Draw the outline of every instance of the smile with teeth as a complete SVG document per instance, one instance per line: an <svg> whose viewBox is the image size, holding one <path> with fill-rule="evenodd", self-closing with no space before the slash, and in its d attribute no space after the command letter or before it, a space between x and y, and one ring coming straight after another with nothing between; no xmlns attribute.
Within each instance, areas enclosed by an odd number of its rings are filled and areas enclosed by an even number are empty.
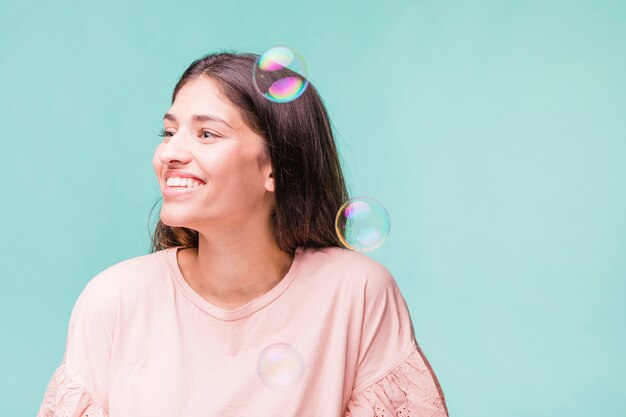
<svg viewBox="0 0 626 417"><path fill-rule="evenodd" d="M198 181L194 179L188 178L171 177L166 179L166 185L169 187L192 188L196 188L204 185L203 183Z"/></svg>

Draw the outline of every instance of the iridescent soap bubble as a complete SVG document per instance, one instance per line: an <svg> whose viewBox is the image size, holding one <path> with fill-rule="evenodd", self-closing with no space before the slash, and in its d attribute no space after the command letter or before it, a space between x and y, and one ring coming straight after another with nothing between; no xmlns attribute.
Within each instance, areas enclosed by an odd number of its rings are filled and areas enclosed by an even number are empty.
<svg viewBox="0 0 626 417"><path fill-rule="evenodd" d="M282 46L278 46L269 49L259 56L253 70L253 81L256 89L267 99L278 103L285 103L296 99L304 92L309 83L307 77L307 68L304 59L295 51L287 47Z"/></svg>
<svg viewBox="0 0 626 417"><path fill-rule="evenodd" d="M340 208L337 213L335 221L335 228L338 236L342 243L349 249L361 252L369 252L381 246L388 237L390 230L390 217L388 212L384 206L377 200L371 197L362 196L352 198L345 202Z"/></svg>
<svg viewBox="0 0 626 417"><path fill-rule="evenodd" d="M259 357L257 365L259 377L266 386L275 391L283 391L293 387L301 380L304 372L304 362L302 357L299 352L289 345L285 343L276 343L265 348Z"/></svg>

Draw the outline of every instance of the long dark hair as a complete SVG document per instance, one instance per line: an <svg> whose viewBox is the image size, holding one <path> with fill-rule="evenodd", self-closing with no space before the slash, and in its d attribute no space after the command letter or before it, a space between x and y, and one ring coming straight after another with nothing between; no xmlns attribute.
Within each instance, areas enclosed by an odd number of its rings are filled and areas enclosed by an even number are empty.
<svg viewBox="0 0 626 417"><path fill-rule="evenodd" d="M267 144L273 169L275 189L275 209L270 213L279 248L292 254L298 246L309 247L343 246L335 231L335 217L339 208L349 197L327 112L317 91L311 83L296 100L284 103L275 103L264 98L255 88L253 81L253 70L259 55L250 53L221 52L209 54L193 62L184 72L175 86L171 100L172 104L179 90L189 81L205 75L218 83L225 97L238 108L248 126L263 138ZM159 219L152 237L151 253L173 246L198 247L198 231L183 227L173 227L166 225Z"/></svg>

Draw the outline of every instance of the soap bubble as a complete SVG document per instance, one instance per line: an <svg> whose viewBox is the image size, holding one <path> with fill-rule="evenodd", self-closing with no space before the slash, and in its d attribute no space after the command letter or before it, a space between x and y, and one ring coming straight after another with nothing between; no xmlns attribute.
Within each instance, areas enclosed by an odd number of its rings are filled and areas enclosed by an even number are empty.
<svg viewBox="0 0 626 417"><path fill-rule="evenodd" d="M342 205L338 211L335 222L335 228L338 236L342 243L349 249L361 252L369 252L381 246L387 238L390 231L390 219L389 214L385 207L378 201L371 197L362 196L351 198Z"/></svg>
<svg viewBox="0 0 626 417"><path fill-rule="evenodd" d="M253 70L253 79L255 87L265 98L277 103L283 103L295 100L304 92L308 85L307 72L306 64L303 58L295 51L287 47L282 46L278 46L269 49L259 56Z"/></svg>
<svg viewBox="0 0 626 417"><path fill-rule="evenodd" d="M300 381L304 371L304 362L302 356L292 347L288 344L284 343L276 343L265 348L259 357L257 365L259 376L264 384L272 390L283 391L291 388Z"/></svg>

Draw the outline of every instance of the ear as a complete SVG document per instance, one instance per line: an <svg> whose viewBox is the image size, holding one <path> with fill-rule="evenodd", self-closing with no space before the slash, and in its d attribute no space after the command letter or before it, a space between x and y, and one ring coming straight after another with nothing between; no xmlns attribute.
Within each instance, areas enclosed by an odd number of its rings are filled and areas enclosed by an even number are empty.
<svg viewBox="0 0 626 417"><path fill-rule="evenodd" d="M264 183L265 189L270 192L274 192L275 190L274 174L270 167L269 173L266 175Z"/></svg>

